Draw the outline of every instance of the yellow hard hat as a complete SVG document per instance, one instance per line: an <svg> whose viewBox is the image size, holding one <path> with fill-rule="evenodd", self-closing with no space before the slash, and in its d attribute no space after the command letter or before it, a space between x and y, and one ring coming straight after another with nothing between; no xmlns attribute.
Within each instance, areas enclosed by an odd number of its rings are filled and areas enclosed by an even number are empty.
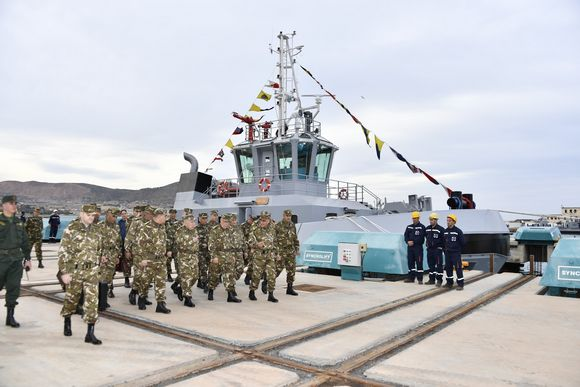
<svg viewBox="0 0 580 387"><path fill-rule="evenodd" d="M455 222L457 222L457 216L453 214L450 214L446 217L451 219Z"/></svg>
<svg viewBox="0 0 580 387"><path fill-rule="evenodd" d="M438 214L434 212L430 214L429 219L439 219Z"/></svg>
<svg viewBox="0 0 580 387"><path fill-rule="evenodd" d="M420 213L417 211L413 211L411 215L412 219L420 218Z"/></svg>

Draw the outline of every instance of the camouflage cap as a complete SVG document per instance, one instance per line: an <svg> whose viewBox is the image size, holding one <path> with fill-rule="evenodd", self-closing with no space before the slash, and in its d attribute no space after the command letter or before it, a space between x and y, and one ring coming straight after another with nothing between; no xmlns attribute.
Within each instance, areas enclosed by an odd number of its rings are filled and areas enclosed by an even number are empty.
<svg viewBox="0 0 580 387"><path fill-rule="evenodd" d="M155 209L154 209L153 213L155 216L160 215L165 215L165 211L163 209L159 208ZM151 208L153 208L152 206Z"/></svg>
<svg viewBox="0 0 580 387"><path fill-rule="evenodd" d="M143 210L143 206L139 205L137 205L133 207L133 211L141 211Z"/></svg>
<svg viewBox="0 0 580 387"><path fill-rule="evenodd" d="M187 214L189 215L185 215L183 218L183 221L187 221L191 220L193 221L195 219L193 215L191 214Z"/></svg>
<svg viewBox="0 0 580 387"><path fill-rule="evenodd" d="M292 210L288 209L287 209L283 211L283 214L286 215L291 216L293 215Z"/></svg>
<svg viewBox="0 0 580 387"><path fill-rule="evenodd" d="M34 211L41 211L40 207L36 207L35 206Z"/></svg>
<svg viewBox="0 0 580 387"><path fill-rule="evenodd" d="M14 195L6 195L2 197L2 204L11 202L16 203L17 203L17 197Z"/></svg>
<svg viewBox="0 0 580 387"><path fill-rule="evenodd" d="M146 205L145 207L144 205L142 211L151 213L152 215L155 211L155 208L149 205Z"/></svg>
<svg viewBox="0 0 580 387"><path fill-rule="evenodd" d="M262 211L260 215L260 219L270 219L270 213L267 211Z"/></svg>
<svg viewBox="0 0 580 387"><path fill-rule="evenodd" d="M231 213L230 215L232 219L236 219L237 221L238 217L236 213Z"/></svg>
<svg viewBox="0 0 580 387"><path fill-rule="evenodd" d="M175 213L176 215L177 211L177 210L173 208L169 210L169 213Z"/></svg>
<svg viewBox="0 0 580 387"><path fill-rule="evenodd" d="M229 221L231 218L231 214L227 213L223 215L222 216L221 218L227 221Z"/></svg>
<svg viewBox="0 0 580 387"><path fill-rule="evenodd" d="M217 216L218 215L218 211L216 210L211 210L211 215L216 215Z"/></svg>
<svg viewBox="0 0 580 387"><path fill-rule="evenodd" d="M95 204L86 204L81 207L81 211L87 213L95 213L97 209Z"/></svg>
<svg viewBox="0 0 580 387"><path fill-rule="evenodd" d="M117 208L110 208L106 210L108 211L106 212L113 214L111 215L117 216L119 215L121 211Z"/></svg>
<svg viewBox="0 0 580 387"><path fill-rule="evenodd" d="M190 208L184 208L184 213L186 214L190 214L194 211Z"/></svg>
<svg viewBox="0 0 580 387"><path fill-rule="evenodd" d="M199 218L202 218L206 219L208 218L208 214L204 212L199 214Z"/></svg>

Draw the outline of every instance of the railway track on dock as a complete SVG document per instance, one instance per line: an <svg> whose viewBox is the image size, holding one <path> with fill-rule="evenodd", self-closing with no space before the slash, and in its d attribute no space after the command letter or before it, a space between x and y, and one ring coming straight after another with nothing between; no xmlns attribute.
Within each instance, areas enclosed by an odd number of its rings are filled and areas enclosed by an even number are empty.
<svg viewBox="0 0 580 387"><path fill-rule="evenodd" d="M427 300L450 291L444 288L434 288L325 323L252 346L243 346L224 342L187 330L169 326L149 319L113 310L99 313L101 317L129 325L158 334L216 350L219 355L215 358L170 367L150 375L127 381L118 385L131 386L140 386L167 385L243 361L254 360L299 372L302 376L309 375L299 385L307 386L342 383L353 385L388 385L384 383L365 378L360 371L368 364L388 357L400 350L416 343L436 331L445 327L483 305L489 303L506 293L530 280L533 277L521 277L486 293L479 299L457 307L442 316L437 317L390 340L381 343L333 367L315 366L279 356L278 351L291 345L325 335ZM30 285L22 288L23 293L58 303L62 303L62 298L57 297L54 291L45 292L37 289L39 285ZM466 280L467 285L494 275L491 273L483 273Z"/></svg>

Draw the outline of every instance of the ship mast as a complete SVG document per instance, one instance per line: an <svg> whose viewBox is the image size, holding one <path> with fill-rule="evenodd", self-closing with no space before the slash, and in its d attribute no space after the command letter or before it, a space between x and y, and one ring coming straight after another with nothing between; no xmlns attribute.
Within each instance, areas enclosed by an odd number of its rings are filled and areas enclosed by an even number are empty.
<svg viewBox="0 0 580 387"><path fill-rule="evenodd" d="M294 67L295 61L294 57L301 52L303 46L293 47L293 39L296 34L295 30L292 34L288 35L280 32L278 36L279 42L278 53L279 57L278 66L278 82L280 86L275 93L275 97L277 101L278 125L278 133L282 136L286 135L291 120L294 120L294 127L297 132L304 127L301 102L298 90L298 86ZM291 103L296 103L295 112L288 116L288 108Z"/></svg>

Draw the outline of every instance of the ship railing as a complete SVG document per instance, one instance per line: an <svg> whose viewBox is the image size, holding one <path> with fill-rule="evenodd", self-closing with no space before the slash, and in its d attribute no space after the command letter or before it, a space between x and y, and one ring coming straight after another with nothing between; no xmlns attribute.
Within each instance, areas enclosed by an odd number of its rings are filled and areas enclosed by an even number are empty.
<svg viewBox="0 0 580 387"><path fill-rule="evenodd" d="M370 209L380 211L384 205L383 200L363 185L344 181L329 179L325 181L321 181L315 176L288 173L286 174L277 174L273 176L269 174L257 176L245 176L241 179L237 178L222 179L218 180L214 179L211 186L205 193L212 198L225 197L239 197L242 186L256 185L256 195L268 195L273 192L280 195L295 194L302 194L312 196L320 196L326 194L326 197L336 199L355 201L365 205ZM271 185L277 182L282 182L272 190ZM290 184L292 180L296 184Z"/></svg>
<svg viewBox="0 0 580 387"><path fill-rule="evenodd" d="M288 137L294 135L295 133L310 132L317 135L321 135L321 123L317 121L313 121L307 125L297 122L284 123L284 121L278 120L271 121L266 121L244 126L245 140L250 142L257 141L269 140L280 137Z"/></svg>

